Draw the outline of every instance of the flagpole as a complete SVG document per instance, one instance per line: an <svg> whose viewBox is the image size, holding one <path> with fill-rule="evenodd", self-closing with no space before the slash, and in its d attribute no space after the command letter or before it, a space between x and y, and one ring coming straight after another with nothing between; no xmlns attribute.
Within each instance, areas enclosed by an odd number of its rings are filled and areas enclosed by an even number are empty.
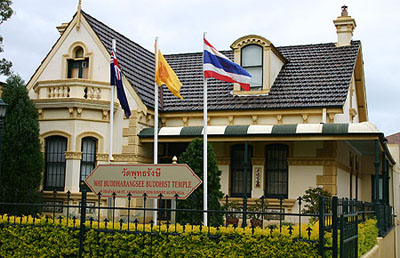
<svg viewBox="0 0 400 258"><path fill-rule="evenodd" d="M208 162L207 157L208 150L207 149L207 124L208 120L207 107L207 80L204 76L204 59L203 62L203 79L204 83L203 88L203 118L204 122L203 131L203 189L204 187L203 194L204 192L203 199L203 210L206 211L208 210L208 179L207 166ZM203 215L204 226L207 226L208 223L207 218L207 212L204 212ZM206 32L204 32L203 35L203 49L204 47L204 40L206 36ZM204 49L203 51L203 60L204 58Z"/></svg>
<svg viewBox="0 0 400 258"><path fill-rule="evenodd" d="M115 85L110 85L111 87L110 107L110 135L109 148L109 152L108 163L111 164L111 162L113 159L112 154L113 136L113 127L114 113L113 115L114 107L114 91ZM116 54L116 40L114 39L112 39L112 48Z"/></svg>
<svg viewBox="0 0 400 258"><path fill-rule="evenodd" d="M158 106L159 102L158 97L159 93L158 92L158 86L155 80L154 87L154 101L155 99L154 108L154 164L158 164ZM155 46L156 44L155 53L155 71L159 70L158 69L158 37L156 37L155 40ZM157 210L154 210L153 215L154 221L154 225L157 225ZM153 201L153 204L154 208L157 208L157 201L156 197Z"/></svg>

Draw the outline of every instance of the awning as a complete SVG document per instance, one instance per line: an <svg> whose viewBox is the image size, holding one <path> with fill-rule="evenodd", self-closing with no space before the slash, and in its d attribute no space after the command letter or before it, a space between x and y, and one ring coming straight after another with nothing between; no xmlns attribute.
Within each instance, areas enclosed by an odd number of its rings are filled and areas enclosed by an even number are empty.
<svg viewBox="0 0 400 258"><path fill-rule="evenodd" d="M395 162L388 149L384 135L375 125L369 122L363 122L361 123L312 124L295 124L273 125L244 125L222 126L207 126L207 133L210 141L214 140L219 141L234 141L247 139L254 140L270 140L274 139L281 140L343 140L347 142L364 154L374 154L374 141L379 140L390 161L395 165ZM160 142L189 141L194 138L203 136L203 126L188 127L163 127L159 129L158 138ZM143 128L138 135L143 142L151 142L154 135L154 128Z"/></svg>
<svg viewBox="0 0 400 258"><path fill-rule="evenodd" d="M361 123L339 124L295 124L273 125L244 125L222 126L207 126L207 134L212 137L213 136L265 136L269 135L274 136L281 136L310 135L316 134L319 135L337 135L360 134L377 134L381 133L372 123L366 122ZM158 136L161 137L198 137L203 135L203 126L194 126L192 127L163 127L159 129ZM154 137L154 128L145 128L138 133L140 138Z"/></svg>

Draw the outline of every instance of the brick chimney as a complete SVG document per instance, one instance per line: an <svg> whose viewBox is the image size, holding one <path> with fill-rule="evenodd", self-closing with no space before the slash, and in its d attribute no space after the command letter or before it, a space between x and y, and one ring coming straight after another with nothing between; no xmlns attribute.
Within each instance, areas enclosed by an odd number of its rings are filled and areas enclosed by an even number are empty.
<svg viewBox="0 0 400 258"><path fill-rule="evenodd" d="M336 45L337 47L348 46L351 44L352 36L353 36L353 32L356 26L356 22L355 21L352 17L348 15L347 8L345 5L341 7L342 9L341 16L337 17L337 19L333 21L335 25L338 37L338 40Z"/></svg>

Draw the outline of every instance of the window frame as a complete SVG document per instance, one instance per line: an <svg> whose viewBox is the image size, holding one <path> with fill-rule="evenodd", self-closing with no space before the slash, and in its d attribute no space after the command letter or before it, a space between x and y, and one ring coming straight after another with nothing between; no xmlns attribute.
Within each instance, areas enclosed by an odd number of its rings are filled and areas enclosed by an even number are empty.
<svg viewBox="0 0 400 258"><path fill-rule="evenodd" d="M80 58L78 59L69 59L67 60L68 70L67 78L70 79L76 78L83 79L88 79L88 76L84 78L83 75L83 63L85 63L88 65L84 68L89 69L89 58ZM75 64L79 65L78 66L78 77L72 77L72 72ZM87 71L88 74L89 71Z"/></svg>
<svg viewBox="0 0 400 258"><path fill-rule="evenodd" d="M235 192L233 191L235 187L234 186L235 183L239 183L245 180L238 180L233 177L239 174L241 175L243 174L244 153L244 148L245 144L236 144L231 146L230 151L230 155L231 159L230 164L230 196L233 197L243 197L243 186L237 188L242 188L242 192ZM248 152L248 157L249 161L247 171L247 195L245 195L249 198L251 197L252 187L252 171L253 167L251 161L252 156L253 158L253 146L249 145ZM243 156L243 158L240 160L235 159L234 153L232 152L237 151L238 151L242 152L241 156ZM235 171L239 171L240 172L235 172Z"/></svg>
<svg viewBox="0 0 400 258"><path fill-rule="evenodd" d="M281 198L286 199L288 198L289 186L289 168L287 160L288 160L289 156L289 146L285 144L282 144L279 143L275 144L269 144L265 146L265 177L264 192L264 196L268 198ZM268 184L270 183L269 177L269 173L273 173L271 172L278 173L278 179L279 177L279 173L284 173L286 178L286 187L285 191L279 190L282 192L275 194L277 193L272 193L268 192L269 190ZM273 163L269 160L268 155L269 151L270 152L274 150L282 151L286 151L286 161L280 160L285 163L284 168L274 167L276 168L271 168L269 165ZM275 180L275 184L280 184L285 181L283 180L279 181ZM276 171L271 171L272 169ZM279 165L283 165L283 162L282 164Z"/></svg>
<svg viewBox="0 0 400 258"><path fill-rule="evenodd" d="M49 137L45 138L45 173L44 177L43 190L48 191L64 191L65 187L66 167L66 160L65 153L67 150L68 142L68 138L60 135L49 136ZM60 171L53 172L50 176L56 176L56 185L49 185L48 179L49 175L50 164L56 165L56 170L61 169L61 173L56 173ZM61 145L55 146L56 152L49 152L50 146L50 141L55 141L58 140L60 145L61 140L63 145L65 143L63 154L61 149L57 148ZM50 161L49 159L50 155L61 155L61 157L57 156L56 159L61 158L61 161ZM58 181L57 178L58 176L61 176ZM61 180L60 184L57 183L60 179ZM60 165L61 166L57 166L57 164Z"/></svg>
<svg viewBox="0 0 400 258"><path fill-rule="evenodd" d="M70 79L77 78L84 79L88 79L89 77L89 57L85 57L85 49L81 46L77 45L74 49L72 53L72 58L67 59L67 78ZM75 65L78 66L78 76L76 77L72 77L73 70ZM87 70L87 76L83 78L83 69L86 68ZM81 57L77 57L77 52L81 50L82 51L82 55ZM86 67L84 67L83 63L86 63Z"/></svg>
<svg viewBox="0 0 400 258"><path fill-rule="evenodd" d="M98 139L92 136L86 136L81 139L81 153L82 153L80 165L80 175L79 180L85 180L83 179L82 178L83 172L82 170L83 166L81 165L92 165L94 170L95 166L96 168L97 161L96 156L97 158L98 146ZM94 153L85 153L83 152L85 143L83 142L87 140L88 141L93 141L94 143ZM91 155L95 158L91 161L84 160L85 155ZM85 176L85 178L86 178L90 173Z"/></svg>
<svg viewBox="0 0 400 258"><path fill-rule="evenodd" d="M260 68L261 70L261 85L257 86L252 86L250 83L250 91L258 91L263 89L264 71L264 49L261 45L255 44L249 44L244 46L240 49L241 53L240 52L241 58L240 57L241 62L241 66L246 70L246 68ZM260 48L261 50L261 65L253 66L244 66L243 63L244 50L248 47L250 47L251 46L256 46Z"/></svg>

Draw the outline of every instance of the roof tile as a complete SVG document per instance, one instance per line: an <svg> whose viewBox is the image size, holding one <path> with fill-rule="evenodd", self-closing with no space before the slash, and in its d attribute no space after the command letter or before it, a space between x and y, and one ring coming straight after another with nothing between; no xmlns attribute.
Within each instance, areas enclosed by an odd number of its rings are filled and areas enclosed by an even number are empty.
<svg viewBox="0 0 400 258"><path fill-rule="evenodd" d="M352 41L351 46L341 47L336 47L334 43L278 47L279 51L287 61L278 75L268 95L232 96L233 84L212 79L208 79L208 110L226 110L298 108L340 107L344 105L358 53L361 45L360 41ZM154 108L154 54L140 46L86 13L82 12L84 16L107 50L111 50L111 41L114 37L118 42L118 58L122 71L146 106ZM165 57L182 82L181 94L184 99L183 101L172 95L167 88L163 86L163 105L160 105L160 112L176 112L199 111L203 110L203 86L202 63L202 52L192 53L165 55ZM220 51L229 58L233 61L233 51Z"/></svg>

